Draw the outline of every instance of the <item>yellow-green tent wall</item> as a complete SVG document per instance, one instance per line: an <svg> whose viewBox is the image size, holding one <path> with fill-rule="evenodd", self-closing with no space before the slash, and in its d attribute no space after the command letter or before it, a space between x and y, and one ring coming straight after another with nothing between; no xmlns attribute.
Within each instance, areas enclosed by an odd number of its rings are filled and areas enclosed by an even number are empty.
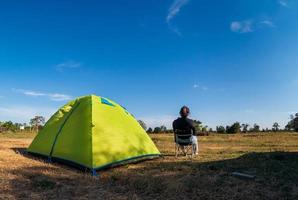
<svg viewBox="0 0 298 200"><path fill-rule="evenodd" d="M35 138L29 147L28 152L66 161L94 170L106 167L115 164L134 159L158 156L160 153L151 139L139 124L135 118L124 108L115 102L103 97L99 97L94 95L82 97L70 102L58 110L49 120Z"/></svg>

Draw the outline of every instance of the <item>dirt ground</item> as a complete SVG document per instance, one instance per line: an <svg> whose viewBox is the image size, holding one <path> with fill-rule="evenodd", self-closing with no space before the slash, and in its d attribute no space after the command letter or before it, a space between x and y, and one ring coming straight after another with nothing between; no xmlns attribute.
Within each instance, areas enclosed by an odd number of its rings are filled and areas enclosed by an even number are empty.
<svg viewBox="0 0 298 200"><path fill-rule="evenodd" d="M27 155L25 150L32 140L32 135L25 137L17 135L0 135L0 199L180 199L294 199L298 199L298 134L281 133L279 134L215 135L200 137L200 154L192 161L183 156L176 159L174 153L173 135L150 135L164 156L157 159L118 167L98 172L99 177L92 177L89 172L83 172L62 164L50 164L43 160ZM232 176L235 171L254 175L255 179L245 179Z"/></svg>

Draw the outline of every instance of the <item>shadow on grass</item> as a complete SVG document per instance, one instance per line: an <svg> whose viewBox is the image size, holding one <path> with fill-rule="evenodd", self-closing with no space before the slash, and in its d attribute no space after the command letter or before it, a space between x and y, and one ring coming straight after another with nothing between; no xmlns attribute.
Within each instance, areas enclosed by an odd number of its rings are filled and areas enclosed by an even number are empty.
<svg viewBox="0 0 298 200"><path fill-rule="evenodd" d="M39 155L41 154L36 154L28 153L26 148L10 148L17 154L19 154L27 158L34 160L40 161L46 163L52 164L56 166L59 166L63 168L72 168L80 172L89 173L90 176L92 174L92 170L86 167L82 166L79 165L70 161L66 161L62 159L56 158L52 158L51 161L49 161L47 156ZM96 171L104 171L108 170L112 168L115 168L130 164L138 164L138 163L150 160L156 159L159 158L155 156L149 157L151 156L145 156L147 157L142 157L129 160L125 161L123 161L114 165L110 165L99 170Z"/></svg>
<svg viewBox="0 0 298 200"><path fill-rule="evenodd" d="M267 153L250 153L234 159L201 163L203 162L198 161L192 162L188 161L170 160L165 157L160 159L145 162L137 165L114 168L101 172L100 178L91 178L89 174L77 173L70 168L66 171L59 168L39 167L25 167L11 170L11 172L17 176L10 182L13 193L16 198L65 198L75 199L82 198L141 199L253 199L298 199L298 152L269 152ZM257 176L252 180L245 180L234 177L230 174L234 171L251 174Z"/></svg>
<svg viewBox="0 0 298 200"><path fill-rule="evenodd" d="M58 167L69 170L72 170L78 173L84 173L88 172L88 174L91 171L87 169L79 166L77 165L72 165L71 163L65 164L67 163L59 162L58 160L54 160L50 162L46 156L39 155L37 154L35 155L28 153L26 148L11 148L15 153L21 155L26 158L44 163L47 163L54 167Z"/></svg>

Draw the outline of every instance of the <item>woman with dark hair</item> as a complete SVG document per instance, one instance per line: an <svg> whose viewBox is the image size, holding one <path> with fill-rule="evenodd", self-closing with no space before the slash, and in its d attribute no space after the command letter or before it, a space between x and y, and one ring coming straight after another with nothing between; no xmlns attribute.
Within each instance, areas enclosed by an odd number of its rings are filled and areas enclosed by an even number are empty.
<svg viewBox="0 0 298 200"><path fill-rule="evenodd" d="M194 154L197 155L198 155L198 147L197 132L196 128L195 128L193 120L189 119L188 117L190 113L190 109L186 106L183 106L180 110L180 115L181 117L177 119L173 122L173 129L176 130L186 130L188 133L188 131L192 133L192 138Z"/></svg>

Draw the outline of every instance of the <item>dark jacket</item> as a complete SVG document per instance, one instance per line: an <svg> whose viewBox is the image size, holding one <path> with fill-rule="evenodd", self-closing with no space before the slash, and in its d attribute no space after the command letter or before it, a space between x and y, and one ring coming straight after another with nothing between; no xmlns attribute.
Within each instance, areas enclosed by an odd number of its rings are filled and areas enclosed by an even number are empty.
<svg viewBox="0 0 298 200"><path fill-rule="evenodd" d="M175 133L175 130L179 130L187 132L185 133L187 134L192 133L193 135L197 135L197 131L194 125L194 124L193 120L192 120L188 118L183 118L181 117L177 119L173 122L173 129Z"/></svg>

